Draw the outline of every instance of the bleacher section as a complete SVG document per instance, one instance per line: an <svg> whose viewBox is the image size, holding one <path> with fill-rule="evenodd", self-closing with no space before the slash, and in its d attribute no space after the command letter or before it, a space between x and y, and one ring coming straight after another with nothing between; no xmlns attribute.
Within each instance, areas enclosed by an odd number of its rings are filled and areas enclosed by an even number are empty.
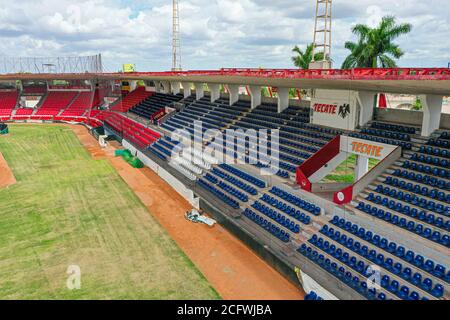
<svg viewBox="0 0 450 320"><path fill-rule="evenodd" d="M18 98L18 92L16 91L8 91L4 92L0 92L0 120L5 119L5 120L9 118L17 104Z"/></svg>
<svg viewBox="0 0 450 320"><path fill-rule="evenodd" d="M252 129L280 129L279 146L279 163L280 169L276 174L282 178L288 178L294 175L299 165L309 158L322 147L336 136L339 132L336 130L321 127L309 124L309 109L291 106L281 113L277 113L277 105L263 104L250 112L230 126L231 129L241 129L245 130ZM256 163L256 167L262 168L267 166L271 159L269 154L265 164L260 161L238 151L234 149L235 158L242 158ZM268 140L267 147L269 148L273 145ZM213 141L212 144L221 147L217 142ZM223 147L226 151L226 142L223 142ZM243 144L243 138L237 140ZM250 144L246 142L246 148Z"/></svg>
<svg viewBox="0 0 450 320"><path fill-rule="evenodd" d="M447 267L437 263L398 244L344 219L335 216L330 223L323 226L319 234L315 234L309 239L308 244L302 244L298 251L312 261L341 280L346 284L369 299L388 300L386 299L425 300L443 297L448 288L450 277ZM373 264L380 268L381 289L374 288L368 289L366 280L373 275Z"/></svg>
<svg viewBox="0 0 450 320"><path fill-rule="evenodd" d="M67 108L78 95L80 93L73 91L52 91L48 92L47 96L40 107L35 114L37 116L44 116L53 117L58 115L63 110Z"/></svg>
<svg viewBox="0 0 450 320"><path fill-rule="evenodd" d="M172 95L160 93L155 93L143 101L135 105L130 111L135 114L146 119L150 119L151 116L158 111L166 107L175 102L178 102L184 98L181 94L176 95Z"/></svg>
<svg viewBox="0 0 450 320"><path fill-rule="evenodd" d="M111 110L113 111L122 112L126 112L149 97L153 95L153 93L145 90L145 87L138 87L137 89L131 92L121 99L118 100L115 104L111 106Z"/></svg>
<svg viewBox="0 0 450 320"><path fill-rule="evenodd" d="M80 117L86 115L86 112L92 107L93 107L94 92L80 92L78 96L75 99L70 105L70 106L61 113L61 116L67 116Z"/></svg>
<svg viewBox="0 0 450 320"><path fill-rule="evenodd" d="M134 121L129 119L122 115L114 112L109 112L105 120L105 124L111 129L119 136L134 144L139 148L144 149L148 148L151 144L158 140L161 136L160 134Z"/></svg>
<svg viewBox="0 0 450 320"><path fill-rule="evenodd" d="M446 153L445 142L448 133L443 133L425 143L428 145L415 144L410 151L405 151L404 156L383 175L356 198L351 207L356 212L369 215L425 239L448 248L450 247L450 169L450 153Z"/></svg>
<svg viewBox="0 0 450 320"><path fill-rule="evenodd" d="M186 107L182 112L178 113L172 117L161 126L168 131L174 131L178 129L182 129L194 134L194 121L202 121L203 131L210 129L224 130L224 129L239 117L249 110L249 105L246 103L241 103L239 102L230 107L228 101L220 99L213 103L210 102L210 98L205 97L198 101L194 101L186 106Z"/></svg>

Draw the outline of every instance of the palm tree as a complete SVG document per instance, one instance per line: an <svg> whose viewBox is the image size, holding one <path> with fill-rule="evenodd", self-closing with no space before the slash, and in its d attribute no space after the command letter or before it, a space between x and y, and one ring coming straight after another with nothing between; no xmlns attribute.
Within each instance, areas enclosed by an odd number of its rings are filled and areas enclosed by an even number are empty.
<svg viewBox="0 0 450 320"><path fill-rule="evenodd" d="M297 46L294 47L292 51L297 54L296 56L292 57L292 60L295 66L301 69L309 69L309 66L313 59L313 43L312 43L307 46L305 51L304 52ZM315 61L319 61L323 60L324 54L323 56L323 52L319 52L315 54Z"/></svg>
<svg viewBox="0 0 450 320"><path fill-rule="evenodd" d="M371 28L366 25L359 24L352 28L352 32L359 37L358 42L346 42L345 46L351 53L345 60L342 66L343 69L349 69L358 67L373 68L393 68L397 67L395 60L402 57L404 53L397 44L392 41L402 35L409 33L412 29L412 25L407 23L397 25L395 16L387 16L383 18L377 28Z"/></svg>

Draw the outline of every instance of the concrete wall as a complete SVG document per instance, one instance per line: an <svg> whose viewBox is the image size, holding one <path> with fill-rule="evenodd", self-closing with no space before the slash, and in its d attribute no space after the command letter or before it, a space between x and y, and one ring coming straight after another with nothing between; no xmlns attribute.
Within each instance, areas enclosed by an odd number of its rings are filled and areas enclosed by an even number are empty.
<svg viewBox="0 0 450 320"><path fill-rule="evenodd" d="M382 121L388 121L409 124L416 126L422 126L423 116L423 112L421 111L400 110L394 109L377 109L375 119ZM450 114L446 114L442 113L440 128L450 130Z"/></svg>

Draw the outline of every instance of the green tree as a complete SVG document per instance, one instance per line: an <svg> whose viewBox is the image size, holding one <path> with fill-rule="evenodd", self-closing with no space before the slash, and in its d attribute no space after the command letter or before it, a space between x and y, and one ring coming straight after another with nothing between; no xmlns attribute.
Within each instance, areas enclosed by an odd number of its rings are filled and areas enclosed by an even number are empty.
<svg viewBox="0 0 450 320"><path fill-rule="evenodd" d="M292 51L297 54L291 58L295 66L301 69L309 69L309 65L313 60L313 43L312 43L307 46L305 51L304 51L297 46L294 47ZM324 57L323 52L319 52L315 54L315 61L319 61L323 60Z"/></svg>
<svg viewBox="0 0 450 320"><path fill-rule="evenodd" d="M396 24L396 18L392 16L384 16L377 27L371 28L366 25L359 24L352 28L352 32L359 38L357 42L345 42L345 48L350 50L350 54L345 60L342 66L343 69L348 69L360 67L363 68L393 68L397 67L395 60L402 57L404 53L397 44L392 42L402 35L408 34L412 30L412 25L407 23L401 24Z"/></svg>

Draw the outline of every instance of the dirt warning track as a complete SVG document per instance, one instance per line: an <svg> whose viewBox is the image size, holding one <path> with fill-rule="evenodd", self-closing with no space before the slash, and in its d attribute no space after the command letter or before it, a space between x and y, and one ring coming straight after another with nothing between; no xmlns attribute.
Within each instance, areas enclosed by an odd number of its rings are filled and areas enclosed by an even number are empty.
<svg viewBox="0 0 450 320"><path fill-rule="evenodd" d="M210 283L225 300L300 300L304 298L303 293L225 229L218 224L213 229L203 225L193 224L185 220L184 215L186 211L192 209L191 205L149 168L139 169L134 169L120 158L113 158L114 148L101 149L96 140L82 126L71 126L83 145L96 158L108 158L122 178L142 201L149 211L159 222L193 263L197 266Z"/></svg>
<svg viewBox="0 0 450 320"><path fill-rule="evenodd" d="M9 167L1 152L0 153L0 188L4 188L12 185L16 183L16 180L11 169Z"/></svg>

